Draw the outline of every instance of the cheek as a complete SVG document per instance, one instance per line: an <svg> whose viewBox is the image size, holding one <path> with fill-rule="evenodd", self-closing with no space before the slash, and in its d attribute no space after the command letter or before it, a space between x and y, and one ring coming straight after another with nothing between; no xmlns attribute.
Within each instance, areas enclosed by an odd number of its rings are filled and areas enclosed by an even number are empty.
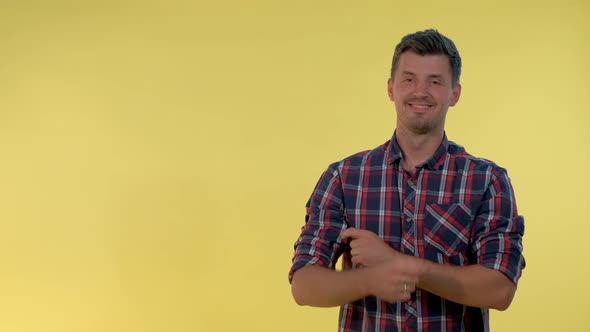
<svg viewBox="0 0 590 332"><path fill-rule="evenodd" d="M448 91L438 91L432 94L435 99L439 102L437 103L444 105L448 105L452 102L452 98L453 98L452 94L453 93L449 94Z"/></svg>
<svg viewBox="0 0 590 332"><path fill-rule="evenodd" d="M394 101L394 105L395 103L396 107L398 107L402 106L404 104L403 99L404 101L403 97L401 97L398 95L396 95L396 97Z"/></svg>
<svg viewBox="0 0 590 332"><path fill-rule="evenodd" d="M407 90L400 87L398 87L393 90L394 101L395 100L396 102L400 102L400 103L407 99L408 94Z"/></svg>

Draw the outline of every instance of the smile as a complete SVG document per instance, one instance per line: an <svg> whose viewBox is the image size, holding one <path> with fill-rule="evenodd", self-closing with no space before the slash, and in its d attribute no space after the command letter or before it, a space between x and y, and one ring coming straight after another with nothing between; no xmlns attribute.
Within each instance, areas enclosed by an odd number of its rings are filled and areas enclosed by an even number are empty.
<svg viewBox="0 0 590 332"><path fill-rule="evenodd" d="M427 104L417 104L409 103L408 105L413 109L420 111L423 111L428 110L433 107L433 105Z"/></svg>

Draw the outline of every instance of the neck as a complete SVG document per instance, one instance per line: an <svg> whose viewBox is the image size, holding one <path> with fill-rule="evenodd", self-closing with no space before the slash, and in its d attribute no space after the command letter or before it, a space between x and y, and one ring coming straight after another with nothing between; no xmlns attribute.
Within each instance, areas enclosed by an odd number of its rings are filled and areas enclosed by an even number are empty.
<svg viewBox="0 0 590 332"><path fill-rule="evenodd" d="M431 158L441 143L444 135L444 131L422 134L414 134L398 128L396 131L396 138L402 152L403 160L403 168L414 175L416 166L417 166L425 162Z"/></svg>

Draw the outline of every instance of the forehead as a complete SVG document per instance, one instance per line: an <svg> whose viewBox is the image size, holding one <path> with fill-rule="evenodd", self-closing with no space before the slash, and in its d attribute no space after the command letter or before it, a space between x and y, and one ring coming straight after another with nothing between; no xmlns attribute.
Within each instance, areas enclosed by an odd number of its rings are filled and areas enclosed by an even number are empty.
<svg viewBox="0 0 590 332"><path fill-rule="evenodd" d="M410 73L418 75L428 75L451 76L451 69L449 60L447 56L443 54L429 55L420 55L411 51L406 51L400 55L398 66L396 73L397 75L405 73Z"/></svg>

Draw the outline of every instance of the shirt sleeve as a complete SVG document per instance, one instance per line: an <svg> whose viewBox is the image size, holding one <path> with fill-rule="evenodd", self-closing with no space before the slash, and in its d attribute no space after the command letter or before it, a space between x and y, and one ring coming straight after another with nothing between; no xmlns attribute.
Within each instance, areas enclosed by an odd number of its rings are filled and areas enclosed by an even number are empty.
<svg viewBox="0 0 590 332"><path fill-rule="evenodd" d="M347 228L344 216L343 195L342 186L337 164L332 164L321 176L306 206L305 225L301 228L301 233L294 246L295 251L292 266L289 272L289 282L291 282L295 272L305 266L310 265L316 265L334 269L336 263L342 252L343 243L340 235L343 230Z"/></svg>
<svg viewBox="0 0 590 332"><path fill-rule="evenodd" d="M523 249L522 240L524 233L524 218L518 214L512 185L504 169L492 173L491 182L485 194L475 220L474 235L474 254L477 259L478 264L500 271L516 284L518 281L525 266L525 261L522 253Z"/></svg>

